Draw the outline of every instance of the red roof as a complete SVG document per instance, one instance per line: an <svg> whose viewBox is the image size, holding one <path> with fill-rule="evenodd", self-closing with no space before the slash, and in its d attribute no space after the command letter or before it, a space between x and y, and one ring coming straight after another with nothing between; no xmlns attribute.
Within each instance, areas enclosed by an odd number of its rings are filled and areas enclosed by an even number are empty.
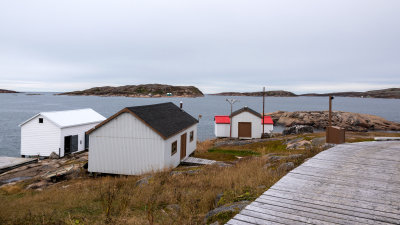
<svg viewBox="0 0 400 225"><path fill-rule="evenodd" d="M264 121L261 121L265 123L263 124L273 124L273 120L272 120L271 116L264 116Z"/></svg>
<svg viewBox="0 0 400 225"><path fill-rule="evenodd" d="M215 116L215 118L214 119L216 124L230 124L230 120L229 116Z"/></svg>

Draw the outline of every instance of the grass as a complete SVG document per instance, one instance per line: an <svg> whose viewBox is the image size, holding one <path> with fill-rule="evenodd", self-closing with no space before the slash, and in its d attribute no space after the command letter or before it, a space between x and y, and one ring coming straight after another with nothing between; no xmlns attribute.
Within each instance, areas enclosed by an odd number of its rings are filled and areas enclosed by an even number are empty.
<svg viewBox="0 0 400 225"><path fill-rule="evenodd" d="M286 172L273 169L278 167L280 163L286 162L290 159L284 159L273 163L269 170L263 167L269 162L266 154L282 155L303 154L300 158L291 161L298 167L305 159L313 156L323 150L315 147L310 149L294 150L286 150L286 144L288 140L301 137L306 140L321 137L325 134L311 134L298 136L287 136L280 139L240 146L225 146L213 148L214 140L209 140L198 144L195 156L227 161L236 161L232 167L221 167L214 165L199 167L179 167L175 170L183 171L200 169L198 173L170 175L170 170L153 173L150 183L137 187L136 182L145 176L130 176L124 177L110 176L93 178L85 177L60 182L41 191L35 190L26 190L26 181L13 186L7 186L0 188L0 224L141 224L202 224L206 213L219 206L245 200L252 201L279 180ZM235 212L230 213L222 213L210 218L208 222L218 221L224 223L234 216ZM347 133L355 141L359 138L369 139L371 135L389 136L385 134L365 134ZM216 196L222 194L221 198L216 203ZM238 161L238 156L245 157ZM390 134L396 136L400 136L400 134Z"/></svg>

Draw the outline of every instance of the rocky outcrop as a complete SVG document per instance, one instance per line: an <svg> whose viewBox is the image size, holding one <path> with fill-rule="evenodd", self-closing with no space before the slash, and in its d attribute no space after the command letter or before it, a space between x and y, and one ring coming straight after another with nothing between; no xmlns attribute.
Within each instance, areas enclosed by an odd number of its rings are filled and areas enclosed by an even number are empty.
<svg viewBox="0 0 400 225"><path fill-rule="evenodd" d="M226 96L263 96L263 92L223 92L221 93L213 94L211 95ZM293 97L297 96L297 95L291 92L280 90L276 91L267 91L265 92L265 96L280 97Z"/></svg>
<svg viewBox="0 0 400 225"><path fill-rule="evenodd" d="M373 115L347 112L335 111L332 114L332 126L338 126L344 128L348 131L366 131L371 130L400 131L400 123L394 122L389 121L381 117ZM288 127L296 125L306 125L311 126L317 129L325 129L328 125L328 111L300 111L292 112L278 111L276 112L266 114L271 116L275 124L282 125Z"/></svg>
<svg viewBox="0 0 400 225"><path fill-rule="evenodd" d="M12 91L13 90L0 89L0 93L18 93L20 92Z"/></svg>
<svg viewBox="0 0 400 225"><path fill-rule="evenodd" d="M203 97L204 95L197 87L191 86L176 86L160 84L144 84L142 85L130 85L115 87L106 86L102 87L96 87L80 91L69 92L57 94L58 95L88 96L113 96L136 97Z"/></svg>
<svg viewBox="0 0 400 225"><path fill-rule="evenodd" d="M282 133L283 135L298 134L309 133L313 133L313 128L312 126L304 125L295 125L284 129Z"/></svg>
<svg viewBox="0 0 400 225"><path fill-rule="evenodd" d="M316 93L306 94L300 95L303 96L332 96L351 97L374 98L392 98L399 99L400 97L400 88L388 88L390 89L375 90L363 92L337 92L333 93L317 94Z"/></svg>

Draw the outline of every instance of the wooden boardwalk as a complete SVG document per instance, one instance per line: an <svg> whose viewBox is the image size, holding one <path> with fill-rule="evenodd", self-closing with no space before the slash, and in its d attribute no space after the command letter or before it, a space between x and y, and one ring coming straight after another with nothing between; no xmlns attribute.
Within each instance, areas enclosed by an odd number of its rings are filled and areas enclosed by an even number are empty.
<svg viewBox="0 0 400 225"><path fill-rule="evenodd" d="M21 166L36 162L38 161L38 159L32 158L26 158L12 157L0 156L0 174L6 172L15 168L21 167Z"/></svg>
<svg viewBox="0 0 400 225"><path fill-rule="evenodd" d="M368 142L340 145L320 153L289 173L227 223L231 225L266 224L400 224L400 142L393 141L389 142Z"/></svg>
<svg viewBox="0 0 400 225"><path fill-rule="evenodd" d="M181 161L182 164L189 164L206 165L210 165L215 163L218 161L205 159L193 157L188 157Z"/></svg>

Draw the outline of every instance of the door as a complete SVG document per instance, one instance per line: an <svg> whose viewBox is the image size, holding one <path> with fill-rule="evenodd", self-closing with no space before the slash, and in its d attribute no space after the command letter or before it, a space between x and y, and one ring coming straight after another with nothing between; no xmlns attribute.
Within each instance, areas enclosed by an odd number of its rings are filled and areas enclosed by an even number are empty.
<svg viewBox="0 0 400 225"><path fill-rule="evenodd" d="M71 136L65 136L64 139L64 155L70 154L70 153L78 151L78 135L75 135Z"/></svg>
<svg viewBox="0 0 400 225"><path fill-rule="evenodd" d="M71 136L71 152L75 152L78 151L78 135L75 135Z"/></svg>
<svg viewBox="0 0 400 225"><path fill-rule="evenodd" d="M238 137L240 137L251 138L252 134L251 126L251 122L239 122L238 125Z"/></svg>
<svg viewBox="0 0 400 225"><path fill-rule="evenodd" d="M181 160L185 158L186 156L186 145L187 139L187 135L186 133L182 135L181 136L181 141L180 145L181 143L180 147L181 145L180 151L181 149L180 158Z"/></svg>
<svg viewBox="0 0 400 225"><path fill-rule="evenodd" d="M65 136L64 139L64 155L70 154L71 152L71 136Z"/></svg>

